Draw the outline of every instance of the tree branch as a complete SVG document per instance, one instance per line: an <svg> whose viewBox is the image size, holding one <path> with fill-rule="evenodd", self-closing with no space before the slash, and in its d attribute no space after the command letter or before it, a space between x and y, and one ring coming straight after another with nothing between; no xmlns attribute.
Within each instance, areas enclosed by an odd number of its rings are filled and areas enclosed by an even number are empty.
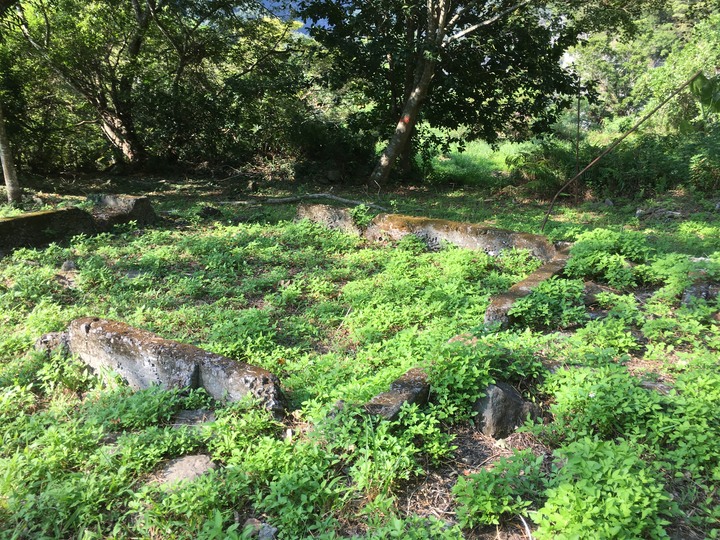
<svg viewBox="0 0 720 540"><path fill-rule="evenodd" d="M503 17L511 13L532 2L532 0L524 0L504 10L490 18L475 24L456 33L449 37L445 43L447 43L461 38L477 30L482 27L487 26L494 23Z"/></svg>

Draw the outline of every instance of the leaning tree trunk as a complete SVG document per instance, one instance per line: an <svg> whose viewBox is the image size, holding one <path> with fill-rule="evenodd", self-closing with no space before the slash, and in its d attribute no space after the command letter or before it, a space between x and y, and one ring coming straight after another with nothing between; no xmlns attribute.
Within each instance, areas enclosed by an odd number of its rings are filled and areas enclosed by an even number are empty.
<svg viewBox="0 0 720 540"><path fill-rule="evenodd" d="M131 165L135 165L140 164L144 161L146 156L144 147L140 142L135 132L133 123L123 119L114 112L107 109L102 110L98 107L98 113L101 118L101 127L103 132L109 141L122 157L123 161Z"/></svg>
<svg viewBox="0 0 720 540"><path fill-rule="evenodd" d="M382 154L378 163L370 176L370 182L379 185L385 184L394 165L399 156L408 148L413 130L418 117L421 105L427 94L435 70L435 61L422 59L422 69L420 77L405 103L399 120L394 133L391 139Z"/></svg>
<svg viewBox="0 0 720 540"><path fill-rule="evenodd" d="M0 106L0 160L2 164L3 173L6 187L8 202L12 204L17 204L21 202L22 192L17 177L15 165L5 127L5 119L1 103Z"/></svg>

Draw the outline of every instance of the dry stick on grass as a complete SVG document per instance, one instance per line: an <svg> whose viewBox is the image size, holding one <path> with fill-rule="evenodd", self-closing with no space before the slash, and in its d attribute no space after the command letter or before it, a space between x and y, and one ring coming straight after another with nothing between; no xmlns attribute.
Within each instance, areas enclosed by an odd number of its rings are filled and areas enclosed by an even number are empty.
<svg viewBox="0 0 720 540"><path fill-rule="evenodd" d="M635 124L632 128L615 141L609 146L597 157L589 164L561 187L554 196L546 213L540 229L541 234L543 232L558 197L566 188L601 160L604 156L608 154L621 142L638 128L642 124L656 113L661 108L695 80L703 71L699 69L693 76L680 86L673 91L669 96Z"/></svg>
<svg viewBox="0 0 720 540"><path fill-rule="evenodd" d="M316 194L310 194L287 197L269 198L271 197L252 197L251 200L241 201L222 201L217 204L240 205L267 204L285 204L299 202L304 200L323 199L328 199L355 206L364 205L368 207L387 212L388 209L377 204L347 199L327 193L318 193Z"/></svg>

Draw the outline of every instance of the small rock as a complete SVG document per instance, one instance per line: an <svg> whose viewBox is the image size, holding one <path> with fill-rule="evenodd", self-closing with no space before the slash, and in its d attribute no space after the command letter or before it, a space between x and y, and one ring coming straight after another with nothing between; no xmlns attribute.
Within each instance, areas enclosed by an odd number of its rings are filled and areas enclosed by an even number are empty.
<svg viewBox="0 0 720 540"><path fill-rule="evenodd" d="M42 336L35 342L34 347L36 351L45 353L49 356L54 351L59 349L62 354L67 355L69 350L69 339L68 332L51 332Z"/></svg>
<svg viewBox="0 0 720 540"><path fill-rule="evenodd" d="M275 540L278 529L268 524L262 522L255 518L250 518L245 521L243 527L244 531L250 529L250 537L260 540Z"/></svg>
<svg viewBox="0 0 720 540"><path fill-rule="evenodd" d="M157 474L157 482L167 487L182 481L191 481L216 468L216 466L209 456L202 454L185 456L169 461L161 471Z"/></svg>
<svg viewBox="0 0 720 540"><path fill-rule="evenodd" d="M598 295L602 293L615 293L618 292L609 287L590 281L584 283L583 303L586 307L596 305L598 304Z"/></svg>
<svg viewBox="0 0 720 540"><path fill-rule="evenodd" d="M524 400L518 391L506 383L499 382L489 385L484 391L485 397L479 399L472 408L478 413L475 419L476 428L488 436L498 439L507 437L523 424L528 416L534 419L540 416L540 409L534 404Z"/></svg>
<svg viewBox="0 0 720 540"><path fill-rule="evenodd" d="M608 198L609 199L605 199L604 203L606 206L613 207L614 205L613 201L612 200Z"/></svg>
<svg viewBox="0 0 720 540"><path fill-rule="evenodd" d="M72 271L77 270L77 267L75 262L71 260L67 260L63 262L61 266L61 270L66 271Z"/></svg>
<svg viewBox="0 0 720 540"><path fill-rule="evenodd" d="M199 210L198 215L203 218L214 218L222 216L222 211L217 208L210 206L206 205Z"/></svg>

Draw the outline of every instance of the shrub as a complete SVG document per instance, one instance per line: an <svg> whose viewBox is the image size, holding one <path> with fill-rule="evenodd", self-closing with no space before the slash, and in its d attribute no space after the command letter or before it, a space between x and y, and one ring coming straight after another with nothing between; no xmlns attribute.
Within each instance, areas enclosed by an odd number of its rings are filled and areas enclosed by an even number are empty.
<svg viewBox="0 0 720 540"><path fill-rule="evenodd" d="M457 418L469 415L472 405L478 398L482 389L494 381L491 375L492 355L488 355L478 347L469 347L456 343L452 343L443 348L438 359L429 366L429 378L436 406L441 418Z"/></svg>
<svg viewBox="0 0 720 540"><path fill-rule="evenodd" d="M544 489L545 480L542 473L543 456L535 456L530 450L522 450L507 458L500 458L492 469L484 470L466 477L459 477L453 491L458 502L457 515L461 527L473 527L484 524L499 524L501 520L517 515L527 516L529 510L536 504Z"/></svg>
<svg viewBox="0 0 720 540"><path fill-rule="evenodd" d="M586 317L585 309L583 303L583 282L579 280L568 280L555 277L540 283L531 294L516 301L508 313L516 325L529 327L538 330L553 330L570 326L583 321Z"/></svg>
<svg viewBox="0 0 720 540"><path fill-rule="evenodd" d="M645 420L661 409L659 396L641 387L639 382L620 367L610 365L599 368L577 368L560 370L548 376L543 388L548 393L554 396L555 402L550 409L556 420L552 428L561 439L574 440L590 436L605 439L633 435L636 426L644 426ZM538 429L550 434L544 426Z"/></svg>
<svg viewBox="0 0 720 540"><path fill-rule="evenodd" d="M668 538L664 528L670 522L665 519L671 515L670 496L666 493L658 476L646 466L634 447L626 441L610 442L587 438L583 438L555 452L558 470L546 492L548 498L545 504L533 517L539 527L535 533L538 540L550 540L591 537L598 539L621 538Z"/></svg>
<svg viewBox="0 0 720 540"><path fill-rule="evenodd" d="M631 263L641 263L646 261L651 251L644 236L640 233L624 231L618 232L605 229L596 229L580 235L570 251L571 255L565 268L565 273L570 277L582 279L598 279L614 287L623 288L634 286L636 282L636 278Z"/></svg>

